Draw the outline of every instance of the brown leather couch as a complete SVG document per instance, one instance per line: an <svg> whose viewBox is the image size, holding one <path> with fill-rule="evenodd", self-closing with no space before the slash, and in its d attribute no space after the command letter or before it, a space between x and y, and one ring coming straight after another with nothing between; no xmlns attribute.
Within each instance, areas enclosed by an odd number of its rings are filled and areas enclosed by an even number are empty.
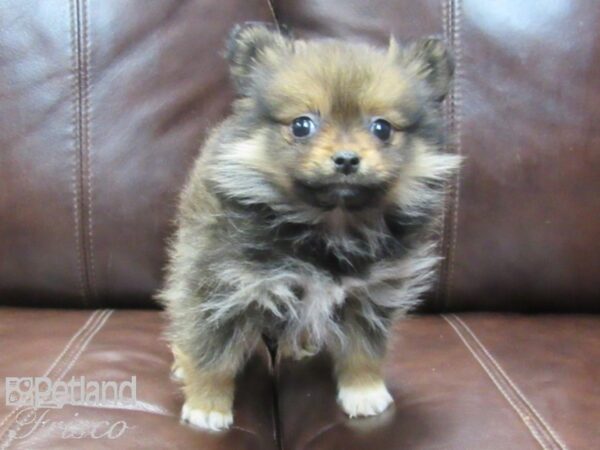
<svg viewBox="0 0 600 450"><path fill-rule="evenodd" d="M137 403L126 407L93 403L35 410L7 405L4 380L0 404L0 448L365 449L600 449L600 319L600 239L600 7L596 0L517 1L439 0L294 0L0 0L0 303L0 377L47 377L55 382L83 376L91 380L125 381L136 375ZM324 355L300 362L272 361L266 347L259 350L239 379L233 430L209 435L178 423L182 397L169 375L171 356L161 336L163 321L151 297L161 279L165 239L171 231L174 200L207 129L227 113L232 94L220 49L232 24L247 21L280 22L302 36L332 36L384 43L391 31L401 40L426 34L443 34L455 51L458 78L445 106L449 129L456 137L449 150L467 156L448 197L440 253L444 256L439 283L420 313L398 324L385 374L396 401L395 408L376 418L350 421L337 408L329 361Z"/></svg>

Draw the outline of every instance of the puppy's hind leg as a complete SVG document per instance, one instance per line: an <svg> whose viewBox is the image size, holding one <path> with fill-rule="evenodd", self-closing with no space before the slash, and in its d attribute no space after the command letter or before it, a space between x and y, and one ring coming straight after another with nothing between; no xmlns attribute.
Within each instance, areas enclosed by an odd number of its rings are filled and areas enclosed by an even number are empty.
<svg viewBox="0 0 600 450"><path fill-rule="evenodd" d="M236 375L258 342L260 335L242 322L237 322L238 328L234 330L233 325L229 326L203 328L199 327L193 335L173 346L176 370L184 377L182 382L185 399L181 414L182 420L196 427L217 431L229 428L233 422L233 408L235 381Z"/></svg>
<svg viewBox="0 0 600 450"><path fill-rule="evenodd" d="M185 402L182 408L181 416L183 420L197 427L217 431L229 428L233 422L233 402L236 371L232 368L201 369L194 365L193 360L179 350L175 350L179 353L176 359L178 366L176 370L182 377Z"/></svg>

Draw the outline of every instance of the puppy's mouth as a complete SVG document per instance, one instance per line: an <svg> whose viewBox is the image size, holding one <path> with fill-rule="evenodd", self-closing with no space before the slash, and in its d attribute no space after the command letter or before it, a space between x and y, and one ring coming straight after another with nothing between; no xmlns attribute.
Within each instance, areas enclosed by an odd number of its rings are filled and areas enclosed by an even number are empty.
<svg viewBox="0 0 600 450"><path fill-rule="evenodd" d="M294 182L294 190L301 200L311 205L328 210L340 207L349 210L359 210L369 208L377 207L386 190L386 185L382 183L376 184L340 183L322 183L296 179Z"/></svg>

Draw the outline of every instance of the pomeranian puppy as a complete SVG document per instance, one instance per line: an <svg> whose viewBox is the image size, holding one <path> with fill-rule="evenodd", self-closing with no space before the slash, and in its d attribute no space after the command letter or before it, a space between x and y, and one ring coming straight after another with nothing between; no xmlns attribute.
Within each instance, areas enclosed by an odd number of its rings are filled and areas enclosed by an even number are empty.
<svg viewBox="0 0 600 450"><path fill-rule="evenodd" d="M459 164L456 156L442 153L443 127L440 104L448 90L454 68L443 42L430 37L402 47L392 38L387 49L333 40L297 40L254 23L233 30L226 52L237 94L232 114L213 131L204 146L180 198L176 234L171 243L165 284L158 296L170 318L168 337L175 355L174 373L182 379L185 399L181 418L197 427L219 430L232 425L234 378L264 335L277 342L281 356L299 358L326 349L334 359L340 407L351 417L377 415L393 402L382 378L381 369L391 322L411 309L432 283L437 259L434 252L436 218L442 208L445 181Z"/></svg>

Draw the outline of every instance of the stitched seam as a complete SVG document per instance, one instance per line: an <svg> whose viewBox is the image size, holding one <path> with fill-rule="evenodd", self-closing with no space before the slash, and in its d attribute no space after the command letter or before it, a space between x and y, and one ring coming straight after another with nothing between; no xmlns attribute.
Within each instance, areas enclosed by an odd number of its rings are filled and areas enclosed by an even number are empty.
<svg viewBox="0 0 600 450"><path fill-rule="evenodd" d="M466 347L486 373L500 392L518 415L529 430L531 434L544 450L557 449L556 445L549 439L543 428L539 423L532 419L532 415L515 392L511 390L509 385L499 372L495 371L493 366L490 366L490 362L485 359L485 354L478 349L475 344L470 343L466 336L461 331L461 323L455 315L448 316L442 315L445 320L449 324Z"/></svg>
<svg viewBox="0 0 600 450"><path fill-rule="evenodd" d="M469 351L486 373L503 396L517 413L534 438L544 450L548 450L548 447L547 447L538 431L532 425L520 408L515 403L507 391L502 387L500 383L494 375L465 338L457 327L446 315L441 315L448 323Z"/></svg>
<svg viewBox="0 0 600 450"><path fill-rule="evenodd" d="M91 209L90 205L86 207L86 201L89 205L89 197L91 185L87 174L89 166L89 159L87 151L87 128L85 120L87 115L87 57L85 53L87 34L84 15L86 15L85 0L73 0L71 4L72 14L72 50L74 63L73 67L74 73L74 110L73 125L75 132L75 140L76 176L79 193L77 211L77 234L79 243L82 278L84 297L84 305L89 306L90 300L93 296L92 285L92 265L90 251L90 233L89 226L91 218L87 217Z"/></svg>
<svg viewBox="0 0 600 450"><path fill-rule="evenodd" d="M461 134L459 109L460 103L460 81L462 73L462 53L460 43L460 0L447 0L442 3L442 18L443 32L448 45L454 51L455 69L454 79L445 103L444 110L445 121L447 126L448 141L446 145L446 151L460 155L462 154L460 134ZM460 182L460 165L453 177L445 198L446 205L442 213L442 234L438 248L443 257L440 267L436 293L438 307L447 307L449 302L451 283L454 267L454 257L456 249Z"/></svg>
<svg viewBox="0 0 600 450"><path fill-rule="evenodd" d="M89 319L80 330L76 339L72 339L75 344L72 348L63 353L65 355L69 352L75 352L79 347L89 333L97 326L103 315L99 314L91 320ZM22 406L13 411L10 415L16 414L5 430L2 437L4 443L1 448L4 450L13 439L11 436L11 429L14 425L19 413L26 409L28 407ZM51 378L55 376L48 369L44 375L45 376ZM57 360L62 363L65 360ZM56 368L51 366L53 371ZM20 429L21 424L17 424ZM26 418L31 416L29 413ZM12 434L14 437L14 432Z"/></svg>
<svg viewBox="0 0 600 450"><path fill-rule="evenodd" d="M76 353L69 359L64 362L69 361L66 367L54 381L60 381L69 371L78 360L91 341L103 327L115 310L105 310L99 315L99 319L95 321L94 326L89 329L86 337L82 339L82 343L78 346ZM8 449L8 448L17 435L22 426L23 423L27 423L31 416L37 412L37 409L35 409L27 415L22 422L19 422L14 430L10 430L11 426L8 430L8 438L2 446L2 450Z"/></svg>
<svg viewBox="0 0 600 450"><path fill-rule="evenodd" d="M63 350L55 359L51 365L47 370L43 376L48 376L55 368L59 362L65 355L69 350L71 346L75 341L88 327L91 329L90 324L93 320L96 321L97 317L95 316L101 315L101 310L95 310L89 317L85 324L81 327L79 331L74 335L63 349Z"/></svg>
<svg viewBox="0 0 600 450"><path fill-rule="evenodd" d="M271 14L273 20L276 26L278 31L281 31L280 24L276 15L274 6L272 2L272 0L267 0L267 4Z"/></svg>
<svg viewBox="0 0 600 450"><path fill-rule="evenodd" d="M453 114L455 149L457 155L462 155L461 125L462 121L461 111L462 103L461 79L462 73L462 58L461 35L462 26L461 15L462 9L461 0L454 0L454 4L451 17L453 22L452 35L455 63L455 71L453 91ZM461 166L459 166L455 175L454 200L452 223L451 243L449 248L448 259L449 268L448 269L446 285L446 303L450 299L453 281L455 264L455 259L458 237L458 217L460 202Z"/></svg>
<svg viewBox="0 0 600 450"><path fill-rule="evenodd" d="M90 328L91 330L99 320L99 311L94 311L88 318L84 324L71 338L63 348L60 354L56 357L43 376L48 377L55 368L61 359L71 350L71 346L77 342L74 348L78 348L79 344L80 338L88 333ZM26 407L19 407L10 412L0 424L0 430L4 424L8 422L8 419L22 411ZM6 436L6 432L14 425L12 420L5 431L0 436L0 443Z"/></svg>
<svg viewBox="0 0 600 450"><path fill-rule="evenodd" d="M438 268L438 272L435 291L435 296L438 308L441 308L442 304L443 290L443 280L445 279L446 261L444 256L445 252L447 236L446 216L449 205L449 192L444 197L444 206L441 213L441 231L439 240L437 243L437 252L441 258ZM444 37L447 41L447 28L448 6L447 1L441 1L442 17L442 28ZM444 123L448 125L448 108L449 96L445 102L443 111L444 119ZM445 145L446 151L447 149L448 145L446 141ZM449 130L444 130L448 134Z"/></svg>
<svg viewBox="0 0 600 450"><path fill-rule="evenodd" d="M99 311L94 311L88 318L84 324L71 338L63 348L61 352L53 361L50 367L46 371L43 376L46 377L54 368L58 362L65 354L81 333L88 327L91 320L97 315ZM16 408L9 414L0 422L0 431L7 420L15 414L19 408ZM0 434L0 439L2 436Z"/></svg>
<svg viewBox="0 0 600 450"><path fill-rule="evenodd" d="M104 324L108 318L112 313L112 311L103 311L92 327L88 331L86 335L82 340L82 343L73 349L77 352L70 359L70 363L54 381L60 381L72 366L73 364L79 357L90 341ZM28 423L32 415L37 413L37 409L35 409L26 415L23 421L19 422L14 430L8 430L8 438L1 449L7 449L10 444L15 438L21 428L23 423ZM65 362L69 361L67 358Z"/></svg>
<svg viewBox="0 0 600 450"><path fill-rule="evenodd" d="M565 446L542 417L540 413L535 409L522 392L482 343L475 334L464 321L455 315L454 317L470 335L475 342L480 347L483 354L489 358L489 361L508 386L508 388L513 390L515 396L523 403L525 408L528 410L528 415L538 419L537 426L543 431L548 441L554 448L558 448L565 450Z"/></svg>
<svg viewBox="0 0 600 450"><path fill-rule="evenodd" d="M74 356L70 355L67 357L62 359L59 363L55 369L56 374L52 374L51 376L58 376L59 380L65 372L64 368ZM98 318L95 322L93 326L89 329L85 336L80 340L84 343L87 338L104 318L107 314L107 311L102 311ZM75 354L81 347L81 345L77 345L79 346L74 347L72 352L69 353Z"/></svg>
<svg viewBox="0 0 600 450"><path fill-rule="evenodd" d="M500 374L505 378L507 382L521 399L529 408L534 415L541 423L546 430L547 433L551 435L556 442L555 444L563 450L567 448L563 441L558 437L558 433L548 424L540 413L532 404L504 370L498 362L483 344L471 329L462 319L455 315L452 316L461 324L474 340L481 348L481 349L490 360Z"/></svg>
<svg viewBox="0 0 600 450"><path fill-rule="evenodd" d="M448 266L448 241L449 229L448 218L450 217L454 198L453 185L449 182L447 191L444 198L444 207L442 211L441 221L442 227L441 236L438 245L438 251L441 257L441 261L438 271L438 277L436 289L436 295L438 307L443 309L446 289L446 285ZM451 153L454 151L452 145L453 133L452 112L453 92L453 85L452 85L444 103L443 111L446 137L446 141L444 145L445 151ZM448 46L452 47L452 41L450 27L449 0L444 0L441 2L442 8L442 24L443 34Z"/></svg>
<svg viewBox="0 0 600 450"><path fill-rule="evenodd" d="M69 1L69 10L71 30L71 69L73 104L71 122L74 140L73 144L72 173L73 206L74 224L74 235L75 241L77 262L79 274L79 284L80 292L84 306L88 305L88 298L86 288L83 249L80 218L81 212L79 207L80 203L81 192L80 175L79 171L80 165L80 156L78 148L79 137L78 116L78 71L79 65L77 55L77 30L75 6L75 0Z"/></svg>
<svg viewBox="0 0 600 450"><path fill-rule="evenodd" d="M83 134L84 130L82 125L83 95L83 76L84 64L82 60L81 47L81 21L80 0L75 0L75 39L76 77L76 130L77 128L76 150L78 158L78 166L79 202L79 231L82 259L84 286L86 294L86 305L88 305L91 294L89 275L89 268L87 246L87 235L86 231L87 225L85 218L86 212L85 202L86 204L85 179L85 162L83 146L84 135Z"/></svg>
<svg viewBox="0 0 600 450"><path fill-rule="evenodd" d="M98 324L94 331L90 333L86 340L76 353L67 366L63 371L59 377L58 380L62 379L73 367L80 357L83 352L87 347L91 341L104 326L108 320L114 312L114 310L107 310L100 322Z"/></svg>
<svg viewBox="0 0 600 450"><path fill-rule="evenodd" d="M90 87L89 75L90 69L90 54L89 25L89 15L87 11L87 0L81 0L81 28L83 56L82 79L83 83L82 88L83 93L82 100L81 122L82 130L82 144L84 147L86 157L87 189L88 241L88 263L90 290L95 296L96 292L95 262L94 251L93 226L93 200L92 179L93 175L92 166L91 146L90 123L90 103L89 99Z"/></svg>

